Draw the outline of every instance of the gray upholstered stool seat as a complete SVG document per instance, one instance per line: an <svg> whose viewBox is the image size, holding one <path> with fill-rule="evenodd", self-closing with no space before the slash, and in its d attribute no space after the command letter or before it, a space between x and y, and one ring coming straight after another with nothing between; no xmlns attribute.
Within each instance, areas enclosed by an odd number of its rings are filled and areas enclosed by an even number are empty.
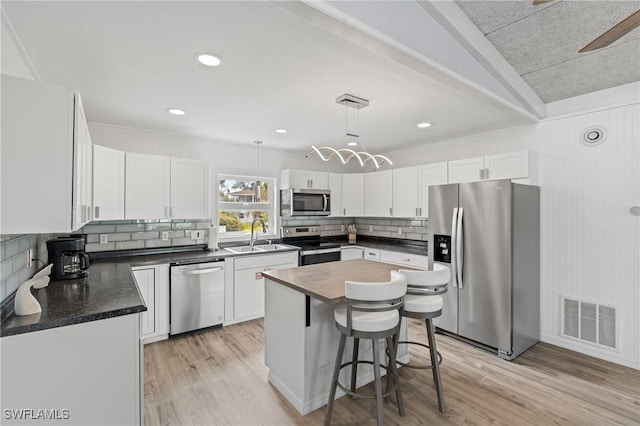
<svg viewBox="0 0 640 426"><path fill-rule="evenodd" d="M338 387L349 395L356 397L376 398L377 424L383 425L383 398L395 392L400 415L404 417L404 408L395 359L396 348L392 337L398 334L401 322L402 308L407 287L405 276L395 271L391 271L391 281L370 283L346 281L345 286L345 295L348 301L334 309L335 324L340 336L325 420L325 426L330 424L335 395ZM375 395L365 395L356 391L357 366L362 363L373 364ZM370 339L372 343L373 361L358 360L359 339ZM349 362L342 363L347 336L354 338L353 360ZM346 366L351 366L351 385L349 389L339 382L339 371ZM378 347L378 339L385 339L389 355L388 366L382 364ZM386 369L391 379L387 379L387 391L383 394L382 389L380 367Z"/></svg>
<svg viewBox="0 0 640 426"><path fill-rule="evenodd" d="M442 358L436 347L436 341L434 333L433 318L440 316L442 312L443 302L441 295L447 291L447 286L450 279L450 271L447 266L434 263L433 270L426 271L408 270L399 270L407 279L407 294L405 298L405 303L402 316L425 320L427 330L428 344L409 341L396 341L396 353L398 344L415 344L429 349L431 365L422 365L398 363L410 368L427 369L432 369L437 394L439 410L444 413L446 409L443 394L439 366L442 361Z"/></svg>

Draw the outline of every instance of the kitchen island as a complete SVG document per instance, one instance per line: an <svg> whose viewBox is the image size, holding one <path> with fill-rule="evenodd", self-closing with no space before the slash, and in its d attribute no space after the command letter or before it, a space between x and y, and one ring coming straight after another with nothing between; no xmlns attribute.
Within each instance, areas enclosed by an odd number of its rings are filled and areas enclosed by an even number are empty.
<svg viewBox="0 0 640 426"><path fill-rule="evenodd" d="M268 380L303 415L327 404L331 380L340 334L334 324L333 310L335 305L345 300L344 287L345 281L382 282L390 280L390 271L404 268L398 265L359 259L284 269L262 273L266 279L265 314L265 363L269 370ZM369 364L358 367L357 387L373 381L373 369ZM360 341L360 359L372 360L371 342ZM350 369L342 369L340 383L350 383ZM404 362L409 361L406 348L400 348L398 358ZM348 341L344 360L351 359L353 344ZM406 340L406 320L402 321L401 340ZM345 394L338 389L337 398Z"/></svg>

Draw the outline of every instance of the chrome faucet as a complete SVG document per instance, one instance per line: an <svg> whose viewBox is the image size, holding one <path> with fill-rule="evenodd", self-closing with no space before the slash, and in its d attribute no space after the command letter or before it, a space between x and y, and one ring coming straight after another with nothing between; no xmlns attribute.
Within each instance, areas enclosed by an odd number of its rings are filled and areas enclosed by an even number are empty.
<svg viewBox="0 0 640 426"><path fill-rule="evenodd" d="M262 219L258 218L254 218L252 222L251 226L250 247L252 251L253 247L256 239L257 239L257 234L255 238L254 240L254 229L256 222L260 222L262 225L263 234L264 232L265 234L267 230L267 226Z"/></svg>

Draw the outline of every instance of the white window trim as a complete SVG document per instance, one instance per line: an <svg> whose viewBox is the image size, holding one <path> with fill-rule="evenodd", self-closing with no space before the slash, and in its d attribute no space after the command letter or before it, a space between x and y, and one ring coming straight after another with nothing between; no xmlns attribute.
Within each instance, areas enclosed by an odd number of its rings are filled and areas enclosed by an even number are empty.
<svg viewBox="0 0 640 426"><path fill-rule="evenodd" d="M270 190L273 203L273 209L271 213L273 218L273 229L269 229L267 233L256 232L257 240L263 240L276 239L280 238L280 232L279 197L278 182L276 177L262 176L259 179L272 181ZM221 179L244 179L248 178L255 179L259 178L255 176L230 174L218 174L217 176L215 197L216 203L215 218L214 218L216 226L219 226L219 212L221 210L218 191L219 183ZM250 233L243 234L227 235L227 233L218 233L218 242L250 242Z"/></svg>

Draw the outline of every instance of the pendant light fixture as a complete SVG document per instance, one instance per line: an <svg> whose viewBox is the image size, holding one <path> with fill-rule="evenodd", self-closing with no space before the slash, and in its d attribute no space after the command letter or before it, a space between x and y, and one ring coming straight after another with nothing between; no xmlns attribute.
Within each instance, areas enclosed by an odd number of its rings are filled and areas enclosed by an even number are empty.
<svg viewBox="0 0 640 426"><path fill-rule="evenodd" d="M390 159L382 155L375 155L369 154L363 146L363 151L355 151L351 149L343 148L336 149L328 146L318 147L311 145L312 151L307 154L306 159L315 153L324 161L329 161L336 156L343 164L347 164L350 160L356 158L361 167L370 161L378 168L384 163L393 164ZM345 94L336 98L336 103L341 104L345 106L345 133L348 138L359 138L359 111L369 105L369 101L349 94ZM348 121L348 108L353 108L357 110L357 114L356 129L355 133L349 130ZM347 145L354 146L360 144L353 139Z"/></svg>

